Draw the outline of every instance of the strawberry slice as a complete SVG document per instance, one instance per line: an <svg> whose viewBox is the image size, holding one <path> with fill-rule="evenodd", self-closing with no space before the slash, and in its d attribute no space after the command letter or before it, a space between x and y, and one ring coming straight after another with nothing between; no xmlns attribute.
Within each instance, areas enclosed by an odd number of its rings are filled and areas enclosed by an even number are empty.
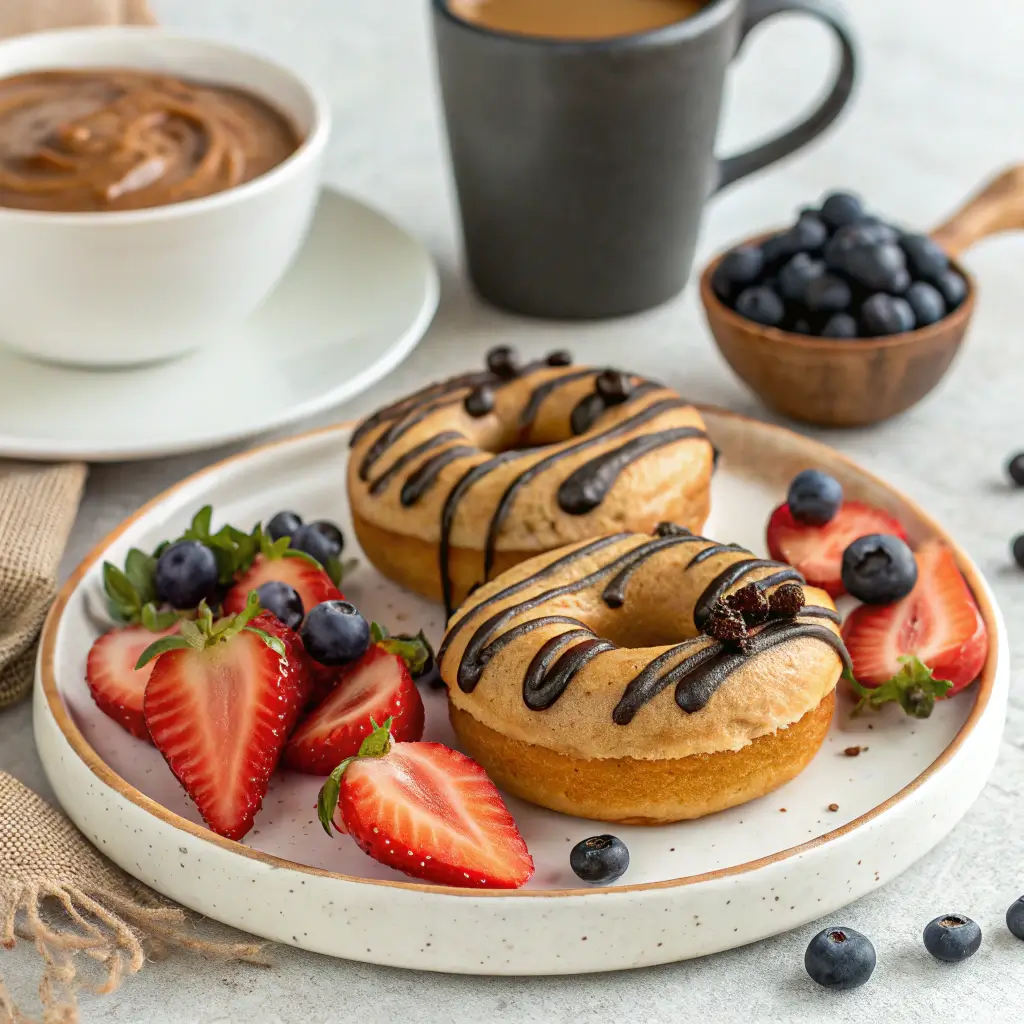
<svg viewBox="0 0 1024 1024"><path fill-rule="evenodd" d="M823 526L812 526L796 521L786 503L776 508L769 520L767 528L767 545L771 558L790 564L802 574L809 585L821 588L834 598L845 593L841 578L842 554L852 541L870 534L892 534L904 540L908 538L901 524L888 513L860 502L846 501L832 520Z"/></svg>
<svg viewBox="0 0 1024 1024"><path fill-rule="evenodd" d="M533 875L534 863L513 819L493 783L479 765L466 756L435 742L393 743L387 721L365 738L357 755L337 766L321 790L318 808L320 820L329 835L335 811L340 815L345 828L364 852L380 862L412 876L434 883L475 888L519 888Z"/></svg>
<svg viewBox="0 0 1024 1024"><path fill-rule="evenodd" d="M908 597L890 606L860 606L848 616L842 630L844 640L853 662L853 673L860 684L868 688L884 685L901 671L901 657L914 656L930 670L934 678L951 683L946 696L953 696L976 679L984 666L988 651L987 630L975 600L957 565L952 550L935 540L924 543L915 554L918 567L918 581Z"/></svg>
<svg viewBox="0 0 1024 1024"><path fill-rule="evenodd" d="M287 738L307 700L309 684L304 653L293 632L252 601L241 614L214 623L209 609L202 605L197 622L182 622L179 635L156 641L139 660L155 659L144 699L145 719L152 739L212 830L237 841L249 831L259 810Z"/></svg>
<svg viewBox="0 0 1024 1024"><path fill-rule="evenodd" d="M326 601L341 599L343 596L326 571L310 558L293 553L277 557L261 554L256 557L251 566L236 582L224 597L223 608L225 614L237 614L245 608L251 591L258 589L262 584L274 580L290 584L298 592L307 613L316 605Z"/></svg>
<svg viewBox="0 0 1024 1024"><path fill-rule="evenodd" d="M394 741L414 741L422 738L424 726L424 706L406 662L398 655L391 653L380 644L371 644L363 656L345 670L336 687L297 729L285 749L284 765L297 771L317 775L328 775L340 762L357 754L370 729L369 721L391 719L391 734Z"/></svg>
<svg viewBox="0 0 1024 1024"><path fill-rule="evenodd" d="M175 623L171 628L160 631L152 631L142 626L130 626L110 630L95 641L88 654L86 670L86 682L94 700L101 710L137 738L151 742L143 711L144 692L152 671L152 663L136 670L136 664L142 654L154 641L177 632L179 624Z"/></svg>

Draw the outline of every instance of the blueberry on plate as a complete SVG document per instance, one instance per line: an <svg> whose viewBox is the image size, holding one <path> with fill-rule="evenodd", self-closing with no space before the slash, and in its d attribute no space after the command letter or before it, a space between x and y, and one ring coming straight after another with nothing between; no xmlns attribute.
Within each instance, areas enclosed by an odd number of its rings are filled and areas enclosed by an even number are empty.
<svg viewBox="0 0 1024 1024"><path fill-rule="evenodd" d="M934 958L947 962L958 962L969 958L980 948L983 933L977 923L964 915L956 914L947 914L932 920L924 929L923 938L926 949Z"/></svg>
<svg viewBox="0 0 1024 1024"><path fill-rule="evenodd" d="M1014 559L1018 566L1024 569L1024 533L1014 538L1012 542L1012 552Z"/></svg>
<svg viewBox="0 0 1024 1024"><path fill-rule="evenodd" d="M825 314L837 313L848 309L852 301L852 290L847 282L834 274L824 274L809 282L804 295L804 302L809 311Z"/></svg>
<svg viewBox="0 0 1024 1024"><path fill-rule="evenodd" d="M216 557L211 549L198 540L184 540L169 546L159 556L155 570L154 585L159 598L176 609L189 609L197 607L202 600L210 598L217 586L219 575Z"/></svg>
<svg viewBox="0 0 1024 1024"><path fill-rule="evenodd" d="M863 333L867 336L882 336L902 333L913 330L915 326L914 312L908 301L900 297L878 292L865 300L860 309L860 321Z"/></svg>
<svg viewBox="0 0 1024 1024"><path fill-rule="evenodd" d="M912 551L901 538L888 534L872 534L854 540L843 552L841 571L842 583L849 594L866 604L875 605L887 605L902 599L909 594L916 584L918 575L917 564Z"/></svg>
<svg viewBox="0 0 1024 1024"><path fill-rule="evenodd" d="M847 313L840 312L832 315L825 324L821 332L822 337L841 339L850 339L857 338L859 333L857 321L853 316Z"/></svg>
<svg viewBox="0 0 1024 1024"><path fill-rule="evenodd" d="M943 249L929 237L922 234L909 233L901 236L899 243L906 256L908 265L915 279L931 280L936 278L949 266L949 258Z"/></svg>
<svg viewBox="0 0 1024 1024"><path fill-rule="evenodd" d="M722 258L711 277L711 286L718 297L727 303L731 303L742 290L758 281L764 267L764 255L758 246L742 246L730 251Z"/></svg>
<svg viewBox="0 0 1024 1024"><path fill-rule="evenodd" d="M934 283L944 298L949 312L955 310L966 298L968 291L968 286L965 278L953 268L948 268L935 277Z"/></svg>
<svg viewBox="0 0 1024 1024"><path fill-rule="evenodd" d="M340 528L333 522L326 520L318 520L308 524L311 529L319 533L327 540L334 550L334 557L340 556L344 546L344 536Z"/></svg>
<svg viewBox="0 0 1024 1024"><path fill-rule="evenodd" d="M609 884L622 876L629 866L629 852L625 844L615 836L605 834L592 837L584 840L574 846L570 853L570 866L577 876L583 880L595 884Z"/></svg>
<svg viewBox="0 0 1024 1024"><path fill-rule="evenodd" d="M305 649L312 658L321 664L331 666L342 665L357 659L367 650L370 640L370 632L368 622L351 603L343 600L332 600L315 606L307 614L300 633Z"/></svg>
<svg viewBox="0 0 1024 1024"><path fill-rule="evenodd" d="M295 550L303 552L317 561L321 566L325 566L341 552L332 537L318 529L312 523L301 526L290 538L290 547Z"/></svg>
<svg viewBox="0 0 1024 1024"><path fill-rule="evenodd" d="M946 305L942 294L932 285L924 281L914 281L904 295L913 310L917 327L923 327L939 321L946 315Z"/></svg>
<svg viewBox="0 0 1024 1024"><path fill-rule="evenodd" d="M802 523L813 526L822 526L831 521L840 509L843 501L843 487L834 477L815 469L808 469L801 472L794 477L788 490L787 503L793 518Z"/></svg>
<svg viewBox="0 0 1024 1024"><path fill-rule="evenodd" d="M266 525L265 529L271 540L276 541L286 536L290 537L303 525L303 520L294 511L284 510L275 514Z"/></svg>
<svg viewBox="0 0 1024 1024"><path fill-rule="evenodd" d="M1024 451L1014 455L1009 461L1007 465L1007 473L1014 484L1019 487L1024 487Z"/></svg>
<svg viewBox="0 0 1024 1024"><path fill-rule="evenodd" d="M811 283L825 274L826 267L823 261L815 259L805 252L800 252L793 256L780 270L778 276L779 291L784 299L792 303L803 303L805 295Z"/></svg>
<svg viewBox="0 0 1024 1024"><path fill-rule="evenodd" d="M739 295L735 308L737 313L749 320L767 326L776 326L780 324L785 314L785 309L783 301L777 293L769 287L762 285L748 288Z"/></svg>
<svg viewBox="0 0 1024 1024"><path fill-rule="evenodd" d="M822 205L819 216L829 229L835 230L849 224L853 224L866 216L861 200L853 194L841 192L836 192L827 196Z"/></svg>
<svg viewBox="0 0 1024 1024"><path fill-rule="evenodd" d="M911 280L903 252L896 244L869 244L859 243L852 246L845 254L844 271L857 283L872 291L884 291L893 294L901 294L909 287Z"/></svg>
<svg viewBox="0 0 1024 1024"><path fill-rule="evenodd" d="M1008 930L1016 937L1020 939L1024 939L1024 897L1020 897L1007 909L1006 916L1006 922Z"/></svg>
<svg viewBox="0 0 1024 1024"><path fill-rule="evenodd" d="M300 595L292 586L282 581L271 580L264 583L256 590L261 607L272 614L285 625L294 630L298 630L304 617L304 606Z"/></svg>
<svg viewBox="0 0 1024 1024"><path fill-rule="evenodd" d="M859 987L870 979L876 964L876 954L870 939L853 929L845 927L833 927L819 932L810 942L805 953L804 961L805 969L812 980L823 987L838 990L847 990Z"/></svg>

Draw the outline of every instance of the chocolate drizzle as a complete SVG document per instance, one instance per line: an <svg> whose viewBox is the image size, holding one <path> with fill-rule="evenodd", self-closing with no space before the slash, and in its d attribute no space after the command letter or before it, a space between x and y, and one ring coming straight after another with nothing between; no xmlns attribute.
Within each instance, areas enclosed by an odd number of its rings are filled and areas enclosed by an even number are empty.
<svg viewBox="0 0 1024 1024"><path fill-rule="evenodd" d="M476 453L477 449L463 445L457 445L440 452L425 461L410 475L401 489L400 500L403 507L410 507L418 502L445 468L453 462Z"/></svg>
<svg viewBox="0 0 1024 1024"><path fill-rule="evenodd" d="M629 578L652 556L678 544L701 543L709 545L688 562L684 572L711 556L733 552L750 553L736 545L720 545L686 532L661 534L639 544L578 579L552 587L494 613L477 626L464 651L455 677L463 692L472 692L491 658L524 634L545 626L563 624L574 627L547 640L534 655L523 680L523 700L532 711L549 709L562 695L583 667L600 654L617 649L614 644L595 635L583 622L568 616L540 616L504 629L514 619L553 600L578 592L611 576L601 595L610 608L622 607ZM839 615L826 608L811 607L800 610L799 619L772 621L752 631L741 650L701 636L673 646L652 660L626 687L612 714L615 724L628 725L642 706L670 685L676 686L675 701L685 713L702 710L720 685L747 660L790 640L805 636L830 645L849 669L850 658L840 637L831 628L801 618L822 618L839 623ZM507 600L544 578L557 575L567 566L629 536L623 533L586 544L555 560L537 573L490 596L453 624L437 656L440 663L455 637L492 604ZM780 571L754 581L760 588L803 578L792 568L770 560L742 557L713 578L695 603L694 618L700 621L727 589L758 569L780 567Z"/></svg>
<svg viewBox="0 0 1024 1024"><path fill-rule="evenodd" d="M463 436L455 431L444 431L430 438L406 452L394 461L391 465L369 484L369 493L375 497L384 491L392 479L408 465L427 452L451 441L460 440Z"/></svg>
<svg viewBox="0 0 1024 1024"><path fill-rule="evenodd" d="M593 376L595 372L592 368L575 370L543 382L533 389L520 416L520 425L525 428L532 424L543 402L556 390L566 384L588 377Z"/></svg>

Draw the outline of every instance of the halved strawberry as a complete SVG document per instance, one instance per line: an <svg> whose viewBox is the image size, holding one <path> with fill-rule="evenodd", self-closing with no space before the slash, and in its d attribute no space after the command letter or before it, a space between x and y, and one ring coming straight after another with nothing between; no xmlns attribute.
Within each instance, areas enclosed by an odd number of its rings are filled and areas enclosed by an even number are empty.
<svg viewBox="0 0 1024 1024"><path fill-rule="evenodd" d="M112 629L97 639L89 651L86 669L86 681L95 702L103 712L139 739L151 742L143 711L144 692L153 668L152 663L137 670L136 664L142 654L154 641L177 632L179 624L175 623L171 628L160 631L152 631L142 626L130 626Z"/></svg>
<svg viewBox="0 0 1024 1024"><path fill-rule="evenodd" d="M365 738L357 755L338 766L321 789L318 809L321 822L328 833L335 813L340 814L345 829L369 856L409 875L435 883L476 888L519 888L533 875L534 863L513 819L493 783L479 765L466 756L435 742L392 743L387 721Z"/></svg>
<svg viewBox="0 0 1024 1024"><path fill-rule="evenodd" d="M327 775L344 759L355 756L370 730L370 720L383 721L390 718L392 739L396 741L415 741L422 737L424 726L424 705L406 663L399 655L387 651L382 645L373 643L357 661L345 669L337 685L298 727L284 750L284 764L291 769L315 775Z"/></svg>
<svg viewBox="0 0 1024 1024"><path fill-rule="evenodd" d="M152 739L212 830L230 839L241 839L251 828L287 739L308 697L307 659L293 632L268 613L259 614L259 603L251 603L240 615L213 623L209 609L202 606L198 621L182 623L179 635L159 640L139 659L156 658L144 697L145 720Z"/></svg>
<svg viewBox="0 0 1024 1024"><path fill-rule="evenodd" d="M988 651L987 630L974 598L957 565L952 550L935 540L924 543L915 554L918 567L918 581L908 597L890 606L859 606L847 618L841 632L853 662L853 674L863 686L874 687L885 683L901 671L900 657L914 655L930 669L935 679L948 681L952 686L945 695L952 696L976 679L984 666Z"/></svg>
<svg viewBox="0 0 1024 1024"><path fill-rule="evenodd" d="M845 593L841 578L842 553L852 541L870 534L892 534L906 541L907 537L901 524L887 512L856 501L845 501L832 521L823 526L810 526L796 521L786 503L775 509L767 524L767 547L772 558L792 565L803 575L809 585L823 589L833 598Z"/></svg>
<svg viewBox="0 0 1024 1024"><path fill-rule="evenodd" d="M275 580L287 583L297 591L302 601L305 613L324 601L342 599L343 595L325 570L309 558L294 553L276 557L261 554L257 556L248 570L242 574L226 595L223 604L224 614L237 614L245 608L249 593L268 581Z"/></svg>

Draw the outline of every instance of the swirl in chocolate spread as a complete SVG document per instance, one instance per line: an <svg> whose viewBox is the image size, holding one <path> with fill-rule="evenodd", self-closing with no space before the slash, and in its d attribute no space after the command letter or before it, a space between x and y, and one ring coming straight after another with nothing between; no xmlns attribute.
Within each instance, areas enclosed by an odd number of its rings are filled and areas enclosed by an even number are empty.
<svg viewBox="0 0 1024 1024"><path fill-rule="evenodd" d="M140 69L102 67L28 72L0 80L0 206L30 210L74 212L135 210L206 197L252 180L284 162L302 142L293 125L267 101L238 88L184 80L165 73Z"/></svg>
<svg viewBox="0 0 1024 1024"><path fill-rule="evenodd" d="M739 550L738 545L718 545L682 530L677 533L664 533L633 548L581 578L550 589L495 613L478 626L465 649L457 671L457 683L464 692L472 692L490 658L521 636L545 625L565 624L577 627L550 639L536 653L524 677L523 700L532 711L550 708L560 697L583 666L600 654L617 648L614 644L596 636L583 622L567 616L543 616L503 629L509 621L547 602L579 591L614 573L601 595L610 608L621 607L629 577L651 556L673 545L703 542L710 545L689 562L683 572L699 562L704 550L717 554ZM800 616L823 618L838 622L839 616L827 608L802 608L797 619L771 622L752 634L743 650L736 650L704 636L682 642L657 656L628 684L612 716L616 724L627 725L642 706L668 686L676 684L675 702L688 714L702 709L720 685L748 659L797 637L811 637L832 646L847 669L851 662L840 637L831 628L799 620ZM779 566L782 570L754 582L763 589L788 580L804 581L796 570L773 561L753 558L740 560L714 578L695 603L695 621L700 608L712 605L728 588L756 569ZM605 545L588 544L560 558L537 573L483 601L452 626L438 654L442 660L455 636L486 606L506 599ZM607 544L628 535L600 539Z"/></svg>

